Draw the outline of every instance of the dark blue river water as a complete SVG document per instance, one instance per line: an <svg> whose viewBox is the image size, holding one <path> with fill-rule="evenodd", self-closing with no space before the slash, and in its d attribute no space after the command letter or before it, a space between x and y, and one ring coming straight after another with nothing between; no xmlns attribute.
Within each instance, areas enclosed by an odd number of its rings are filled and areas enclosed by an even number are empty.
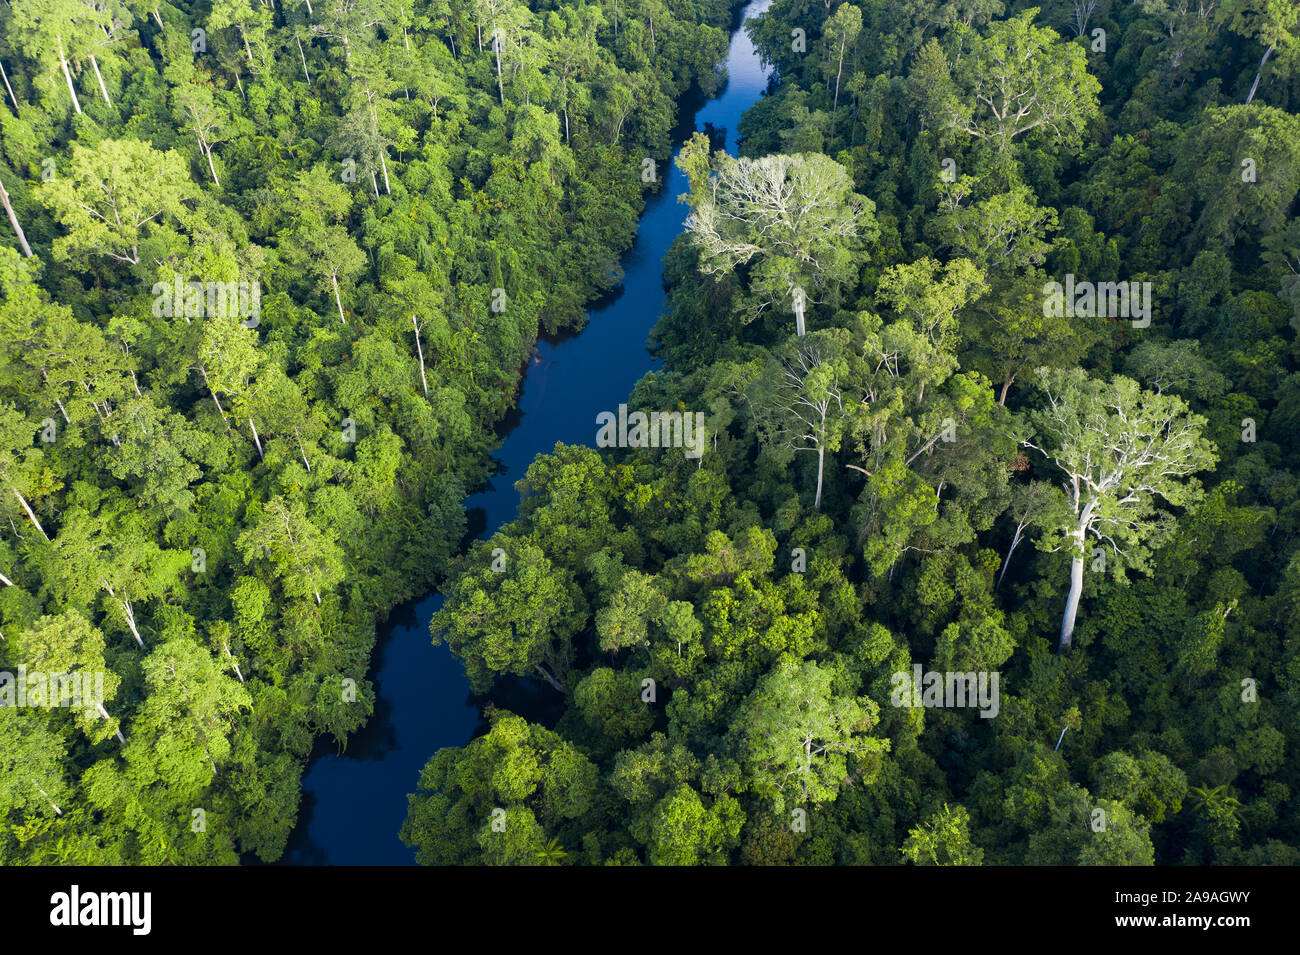
<svg viewBox="0 0 1300 955"><path fill-rule="evenodd" d="M433 647L427 624L443 600L437 593L396 610L380 633L371 671L378 695L375 712L366 727L350 739L346 753L316 756L304 777L300 818L282 861L289 864L411 865L415 854L397 838L407 810L407 794L415 790L421 768L439 748L467 744L481 721L461 664L445 646ZM579 334L540 341L524 378L519 402L496 458L501 467L484 490L466 499L472 526L485 526L484 538L515 516L520 499L514 485L537 455L552 451L556 443L594 445L597 413L616 410L644 374L658 366L647 350L648 335L663 310L662 258L681 230L688 210L677 198L688 190L685 178L674 165L659 165L659 177L667 177L665 188L648 199L633 248L624 256L622 289L589 313L589 323ZM769 80L748 37L739 28L733 32L727 61L728 81L721 95L703 104L694 115L695 128L726 129L726 149L735 155L739 117L763 92ZM517 680L510 692L545 697L550 690ZM752 0L743 11L742 20L762 14L771 0Z"/></svg>

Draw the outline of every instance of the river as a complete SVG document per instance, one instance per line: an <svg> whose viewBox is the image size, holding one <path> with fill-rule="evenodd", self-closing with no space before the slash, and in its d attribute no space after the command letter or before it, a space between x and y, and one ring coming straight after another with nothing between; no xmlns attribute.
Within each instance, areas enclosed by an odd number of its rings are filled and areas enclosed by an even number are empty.
<svg viewBox="0 0 1300 955"><path fill-rule="evenodd" d="M443 599L437 593L397 609L380 630L371 672L377 691L376 709L366 727L352 736L344 754L328 752L314 756L304 777L299 819L283 858L285 864L412 865L415 855L397 837L407 811L407 794L415 790L422 765L440 748L467 744L481 723L462 665L445 646L433 647L427 625ZM507 421L504 441L495 455L500 467L484 490L466 499L471 527L482 527L484 538L515 517L520 499L514 485L537 455L552 451L557 442L594 446L597 413L616 410L642 376L660 365L647 352L648 335L663 311L662 259L682 229L688 207L677 199L688 190L684 175L672 164L658 172L667 178L664 189L650 197L639 223L635 244L623 258L624 280L619 290L589 312L589 322L580 333L541 339L523 379L518 405ZM739 117L762 93L769 81L752 44L738 24L729 43L726 86L679 125L677 145L695 128L726 129L726 151L736 154ZM535 681L514 680L493 698L524 715L547 708L551 691ZM763 13L771 0L752 0L742 11L740 22Z"/></svg>

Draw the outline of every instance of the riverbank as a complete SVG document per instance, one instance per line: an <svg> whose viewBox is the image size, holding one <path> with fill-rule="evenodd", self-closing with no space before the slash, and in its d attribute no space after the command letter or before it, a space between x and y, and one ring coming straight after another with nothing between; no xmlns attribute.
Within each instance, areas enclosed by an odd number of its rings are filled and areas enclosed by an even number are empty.
<svg viewBox="0 0 1300 955"><path fill-rule="evenodd" d="M414 789L420 768L440 748L465 744L479 727L480 698L472 696L461 664L445 646L431 646L428 620L443 603L437 592L396 610L380 634L372 664L377 706L368 724L353 736L345 753L316 752L303 779L299 820L283 858L285 864L413 864L412 852L400 843L397 834L406 813L406 794ZM665 298L662 276L662 258L681 230L688 209L676 199L687 191L685 178L671 161L659 170L665 187L648 198L633 246L621 261L625 278L617 291L592 310L582 332L540 338L522 384L515 410L507 417L504 441L494 456L499 468L483 489L465 500L471 529L486 537L514 517L520 501L514 487L536 455L551 451L556 443L594 445L597 413L617 408L644 374L660 366L647 351L648 334L660 317ZM716 96L681 116L673 151L697 128L724 131L727 150L736 151L739 117L765 90L768 78L743 28L744 20L762 14L771 0L754 0L738 11L727 56L727 81ZM516 680L491 696L527 712L545 709L549 690Z"/></svg>

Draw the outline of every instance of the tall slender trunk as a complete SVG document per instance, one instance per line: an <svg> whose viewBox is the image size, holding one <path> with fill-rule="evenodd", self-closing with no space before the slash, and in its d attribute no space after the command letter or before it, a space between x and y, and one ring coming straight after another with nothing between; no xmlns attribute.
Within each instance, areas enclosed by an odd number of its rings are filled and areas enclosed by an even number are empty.
<svg viewBox="0 0 1300 955"><path fill-rule="evenodd" d="M385 183L385 190L386 194L391 195L391 187L389 178L386 167L386 163L383 149L381 147L380 154L381 169Z"/></svg>
<svg viewBox="0 0 1300 955"><path fill-rule="evenodd" d="M999 587L1008 568L1011 557L1022 538L1024 524L1018 524L1011 544L1008 550L1001 570L995 586L995 590Z"/></svg>
<svg viewBox="0 0 1300 955"><path fill-rule="evenodd" d="M2 573L0 573L0 582L7 586L13 586L13 582Z"/></svg>
<svg viewBox="0 0 1300 955"><path fill-rule="evenodd" d="M1013 374L1005 381L1001 389L999 397L999 405L1005 406L1007 396L1010 388L1016 377L1017 376Z"/></svg>
<svg viewBox="0 0 1300 955"><path fill-rule="evenodd" d="M10 486L13 493L18 500L32 522L48 543L50 539L40 523L34 512L26 500L16 487Z"/></svg>
<svg viewBox="0 0 1300 955"><path fill-rule="evenodd" d="M58 51L63 73L73 102L76 113L80 115L82 111L72 80L70 72L62 44L61 35L56 35L58 47Z"/></svg>
<svg viewBox="0 0 1300 955"><path fill-rule="evenodd" d="M311 83L303 50L301 43L297 36L295 36L295 40L298 46L299 51L305 78L309 86Z"/></svg>
<svg viewBox="0 0 1300 955"><path fill-rule="evenodd" d="M43 789L37 789L41 794L49 803L56 813L57 815L62 816L62 810L54 803Z"/></svg>
<svg viewBox="0 0 1300 955"><path fill-rule="evenodd" d="M218 410L219 414L224 422L224 411L215 392L210 383L205 366L199 366L199 370L209 391L211 397ZM229 429L229 422L226 427Z"/></svg>
<svg viewBox="0 0 1300 955"><path fill-rule="evenodd" d="M838 96L841 80L845 41L842 40L835 83L835 89L833 103L833 125L834 123L834 118L837 113L838 101Z"/></svg>
<svg viewBox="0 0 1300 955"><path fill-rule="evenodd" d="M212 157L212 149L210 145L205 146L202 140L200 140L201 148L204 152L215 184L219 189L221 185L216 173Z"/></svg>
<svg viewBox="0 0 1300 955"><path fill-rule="evenodd" d="M1058 649L1063 650L1070 646L1083 584L1083 570L1087 530L1091 526L1096 505L1095 500L1087 503L1079 514L1074 530L1069 533L1072 544L1071 585L1062 621L1059 645Z"/></svg>
<svg viewBox="0 0 1300 955"><path fill-rule="evenodd" d="M1274 43L1269 45L1263 56L1249 94L1244 104L1249 106L1255 96L1262 77L1262 71L1275 47Z"/></svg>
<svg viewBox="0 0 1300 955"><path fill-rule="evenodd" d="M19 105L17 100L9 83L8 77L2 62L0 62L0 77L3 77L4 84L16 112L19 110Z"/></svg>
<svg viewBox="0 0 1300 955"><path fill-rule="evenodd" d="M264 456L262 446L252 418L250 417L248 420L254 441L258 451L260 460L264 460Z"/></svg>
<svg viewBox="0 0 1300 955"><path fill-rule="evenodd" d="M1070 581L1070 589L1061 625L1060 638L1058 649L1063 651L1071 647L1077 612L1080 600L1083 583L1084 556L1077 554L1072 558Z"/></svg>
<svg viewBox="0 0 1300 955"><path fill-rule="evenodd" d="M565 692L565 688L556 679L552 674L545 669L542 665L538 664L535 669L553 688L560 692Z"/></svg>
<svg viewBox="0 0 1300 955"><path fill-rule="evenodd" d="M16 234L25 257L34 257L31 249L11 204L10 198L2 183L0 183L0 201L3 205L10 223Z"/></svg>
<svg viewBox="0 0 1300 955"><path fill-rule="evenodd" d="M154 18L158 25L160 32L164 29L163 23L160 17L159 11L156 6L151 11Z"/></svg>
<svg viewBox="0 0 1300 955"><path fill-rule="evenodd" d="M90 58L93 70L96 76L101 94L109 106L112 107L113 103L109 95L95 56L91 53Z"/></svg>
<svg viewBox="0 0 1300 955"><path fill-rule="evenodd" d="M129 600L125 596L118 601L122 609L129 628L138 645L143 649L144 647L143 641L138 631L133 610Z"/></svg>
<svg viewBox="0 0 1300 955"><path fill-rule="evenodd" d="M825 449L824 445L819 444L818 449L818 469L817 486L814 506L816 511L820 511L820 504L822 496L823 480L824 453Z"/></svg>
<svg viewBox="0 0 1300 955"><path fill-rule="evenodd" d="M428 397L427 381L422 351L419 328L416 322L416 317L413 313L412 317L421 378L424 397Z"/></svg>
<svg viewBox="0 0 1300 955"><path fill-rule="evenodd" d="M377 180L373 171L373 168L369 170L370 177L372 181L372 189L376 198L379 198L379 192L377 186Z"/></svg>
<svg viewBox="0 0 1300 955"><path fill-rule="evenodd" d="M493 46L495 53L499 92L500 104L504 108L504 99L502 75L501 62L501 41L494 24L493 37Z"/></svg>
<svg viewBox="0 0 1300 955"><path fill-rule="evenodd" d="M299 434L295 430L295 437L299 446L302 459L309 473L311 473L312 469L305 453L305 450L302 444Z"/></svg>
<svg viewBox="0 0 1300 955"><path fill-rule="evenodd" d="M804 304L801 296L797 296L794 302L794 306L796 318L796 327L797 335L801 337L805 335L805 327Z"/></svg>
<svg viewBox="0 0 1300 955"><path fill-rule="evenodd" d="M109 715L101 703L97 703L96 708L102 719L110 719ZM116 733L117 739L121 745L125 745L125 739L119 727Z"/></svg>
<svg viewBox="0 0 1300 955"><path fill-rule="evenodd" d="M251 49L246 36L241 29L241 38L245 47L247 57L251 68L256 67L251 53Z"/></svg>
<svg viewBox="0 0 1300 955"><path fill-rule="evenodd" d="M228 644L223 644L224 651L227 657L231 661L241 685L245 682L237 662L234 659L229 650Z"/></svg>
<svg viewBox="0 0 1300 955"><path fill-rule="evenodd" d="M343 312L337 279L337 275L331 275L331 279L333 288L334 295L341 321L345 324L347 323Z"/></svg>
<svg viewBox="0 0 1300 955"><path fill-rule="evenodd" d="M567 109L567 103L564 109L565 131L566 145L570 144L570 138L569 115Z"/></svg>

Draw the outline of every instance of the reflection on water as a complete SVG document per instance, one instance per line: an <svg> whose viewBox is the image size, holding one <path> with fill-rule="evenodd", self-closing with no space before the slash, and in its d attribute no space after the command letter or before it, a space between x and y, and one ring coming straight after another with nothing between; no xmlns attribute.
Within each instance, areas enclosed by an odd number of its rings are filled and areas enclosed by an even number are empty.
<svg viewBox="0 0 1300 955"><path fill-rule="evenodd" d="M381 632L371 668L378 695L374 716L339 755L324 740L304 779L300 817L283 860L288 864L413 864L413 854L397 837L422 766L437 749L465 744L480 727L479 701L472 697L460 663L445 646L432 646L427 624L443 598L435 594L396 610ZM596 413L617 408L644 373L659 367L646 350L648 335L663 310L662 259L683 225L688 209L676 199L687 191L684 175L669 163L665 188L650 198L638 226L636 242L623 259L624 283L590 310L588 325L578 334L543 336L528 366L517 408L504 421L505 440L496 455L499 469L483 490L466 499L471 533L484 537L516 515L519 499L514 487L536 455L552 451L556 443L594 445ZM694 115L694 127L725 137L727 151L736 153L738 119L765 89L768 79L746 34L734 31L727 60L728 82L718 97L703 104ZM496 704L547 724L560 716L560 699L537 680L502 679L491 695ZM744 18L760 15L771 0L755 0L745 8Z"/></svg>

